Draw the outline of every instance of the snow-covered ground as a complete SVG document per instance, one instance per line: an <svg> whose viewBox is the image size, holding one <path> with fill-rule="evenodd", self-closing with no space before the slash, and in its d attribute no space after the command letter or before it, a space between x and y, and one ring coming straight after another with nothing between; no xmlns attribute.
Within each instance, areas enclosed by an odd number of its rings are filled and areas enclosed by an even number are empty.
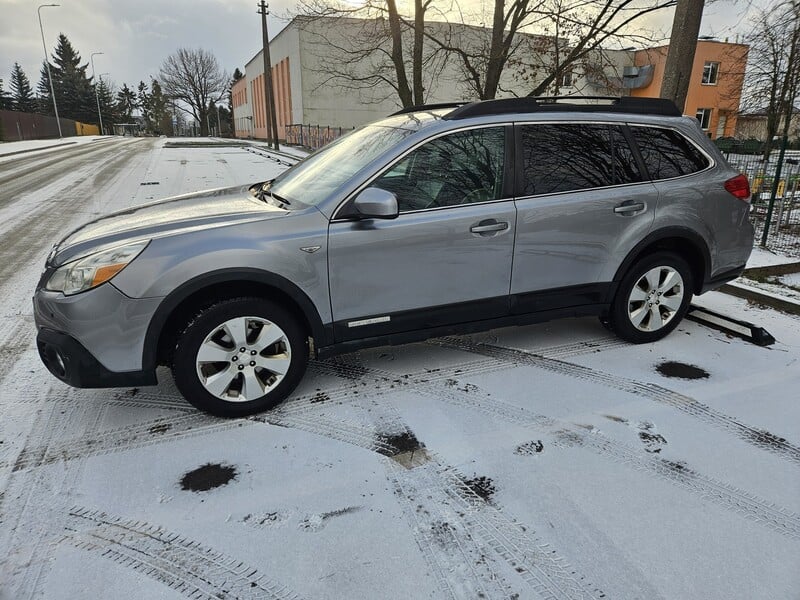
<svg viewBox="0 0 800 600"><path fill-rule="evenodd" d="M0 168L0 553L0 599L149 598L318 598L335 599L500 598L797 599L800 557L800 320L718 293L703 295L696 303L762 325L779 341L764 349L688 321L664 341L648 346L630 346L610 336L595 319L575 319L396 347L377 348L314 363L292 398L272 412L248 419L221 420L198 413L178 396L165 369L156 388L76 391L47 374L35 353L30 298L49 246L68 229L97 214L186 191L268 179L285 166L263 155L232 147L165 147L165 140L114 140L76 150L67 148L60 163L36 156Z"/></svg>

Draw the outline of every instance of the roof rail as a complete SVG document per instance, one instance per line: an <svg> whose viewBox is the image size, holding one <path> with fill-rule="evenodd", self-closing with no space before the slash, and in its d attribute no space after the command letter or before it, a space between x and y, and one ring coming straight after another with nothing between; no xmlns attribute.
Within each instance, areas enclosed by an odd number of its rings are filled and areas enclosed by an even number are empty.
<svg viewBox="0 0 800 600"><path fill-rule="evenodd" d="M455 101L453 102L437 103L413 106L404 108L390 115L392 116L430 110L448 108L457 108L470 103L469 101Z"/></svg>
<svg viewBox="0 0 800 600"><path fill-rule="evenodd" d="M488 100L473 102L461 106L444 116L447 121L481 116L520 113L543 112L602 112L643 114L669 116L682 116L681 112L672 100L657 98L586 96L566 96L562 97L529 97ZM607 103L581 104L571 102L575 100L603 100Z"/></svg>

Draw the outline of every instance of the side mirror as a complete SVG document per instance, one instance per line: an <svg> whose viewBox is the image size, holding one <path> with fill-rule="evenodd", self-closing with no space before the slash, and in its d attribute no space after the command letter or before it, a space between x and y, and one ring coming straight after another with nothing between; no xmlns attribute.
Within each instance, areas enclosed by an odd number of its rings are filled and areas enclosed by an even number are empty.
<svg viewBox="0 0 800 600"><path fill-rule="evenodd" d="M363 218L386 219L393 219L397 217L399 213L397 199L394 193L377 187L369 187L360 192L353 202L353 207L359 217Z"/></svg>

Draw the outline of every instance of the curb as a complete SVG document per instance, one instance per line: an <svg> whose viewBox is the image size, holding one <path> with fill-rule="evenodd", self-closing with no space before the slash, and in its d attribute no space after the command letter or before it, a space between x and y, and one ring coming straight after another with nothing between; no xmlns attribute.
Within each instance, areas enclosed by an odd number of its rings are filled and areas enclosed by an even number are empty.
<svg viewBox="0 0 800 600"><path fill-rule="evenodd" d="M790 299L781 297L746 285L735 283L728 283L719 288L719 291L737 297L765 305L780 311L796 315L800 315L800 303Z"/></svg>

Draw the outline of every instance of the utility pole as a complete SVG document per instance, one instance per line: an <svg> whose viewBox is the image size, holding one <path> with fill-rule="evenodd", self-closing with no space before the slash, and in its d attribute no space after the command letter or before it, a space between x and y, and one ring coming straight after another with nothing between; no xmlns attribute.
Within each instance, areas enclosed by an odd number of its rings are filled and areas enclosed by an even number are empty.
<svg viewBox="0 0 800 600"><path fill-rule="evenodd" d="M99 96L97 86L99 85L95 79L95 69L93 61L93 57L96 55L101 55L105 53L101 52L95 52L90 55L90 59L92 68L92 77L94 84L94 88L96 99L100 130L100 135L104 135L104 130L103 126L102 115L99 100Z"/></svg>
<svg viewBox="0 0 800 600"><path fill-rule="evenodd" d="M59 138L63 138L57 104L54 89L49 60L47 52L43 30L41 15L41 8L46 7L58 7L58 4L45 4L39 6L37 10L43 47L48 76L56 121L59 134Z"/></svg>
<svg viewBox="0 0 800 600"><path fill-rule="evenodd" d="M684 111L698 39L704 5L704 0L677 0L664 76L660 94L661 98L672 99L680 110Z"/></svg>
<svg viewBox="0 0 800 600"><path fill-rule="evenodd" d="M262 17L262 32L263 54L265 106L265 113L267 129L267 136L268 140L275 149L279 150L277 127L277 122L274 99L272 75L267 23L268 7L265 0L261 0L258 4L259 10L257 11Z"/></svg>

